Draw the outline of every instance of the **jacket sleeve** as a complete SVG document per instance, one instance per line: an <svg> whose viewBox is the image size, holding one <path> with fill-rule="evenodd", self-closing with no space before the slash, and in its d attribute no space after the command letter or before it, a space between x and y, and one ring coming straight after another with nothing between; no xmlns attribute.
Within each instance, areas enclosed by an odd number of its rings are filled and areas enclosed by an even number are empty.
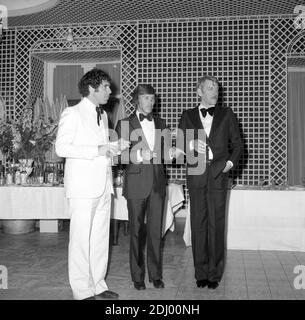
<svg viewBox="0 0 305 320"><path fill-rule="evenodd" d="M57 137L56 136L55 148L56 154L60 157L71 158L88 159L90 160L98 156L98 146L90 145L78 145L74 143L75 138L78 128L80 124L80 118L76 110L72 107L67 107L62 113L59 123Z"/></svg>
<svg viewBox="0 0 305 320"><path fill-rule="evenodd" d="M178 126L178 128L176 136L176 147L186 153L189 152L189 141L187 141L186 133L187 129L186 119L186 115L185 111L184 111L181 116ZM176 160L177 165L178 164L182 164L185 163L186 159L185 160L185 155L181 154Z"/></svg>
<svg viewBox="0 0 305 320"><path fill-rule="evenodd" d="M243 149L243 144L240 133L240 130L236 116L231 109L229 109L230 115L229 133L229 137L231 144L232 149L231 154L228 160L230 160L233 164L233 168L235 168L238 162L238 161Z"/></svg>

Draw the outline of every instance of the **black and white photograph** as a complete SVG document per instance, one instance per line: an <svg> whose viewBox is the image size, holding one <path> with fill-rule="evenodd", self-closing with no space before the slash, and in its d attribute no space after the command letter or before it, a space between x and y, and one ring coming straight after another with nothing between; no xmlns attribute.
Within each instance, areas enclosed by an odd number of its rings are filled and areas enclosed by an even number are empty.
<svg viewBox="0 0 305 320"><path fill-rule="evenodd" d="M203 303L214 301L305 300L305 0L6 0L0 0L0 301L60 301L96 300L105 301L101 316L135 318L154 316L204 317Z"/></svg>

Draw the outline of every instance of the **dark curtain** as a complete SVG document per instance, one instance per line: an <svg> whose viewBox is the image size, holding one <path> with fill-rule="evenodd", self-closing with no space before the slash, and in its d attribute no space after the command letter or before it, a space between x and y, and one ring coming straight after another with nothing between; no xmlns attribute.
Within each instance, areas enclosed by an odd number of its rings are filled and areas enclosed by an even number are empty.
<svg viewBox="0 0 305 320"><path fill-rule="evenodd" d="M79 65L59 65L54 69L53 86L53 101L55 102L56 98L59 99L61 95L66 96L67 100L74 100L74 102L78 102L81 98L78 89L78 83L84 73L83 68Z"/></svg>
<svg viewBox="0 0 305 320"><path fill-rule="evenodd" d="M288 72L288 183L291 185L298 185L302 184L302 176L305 180L305 106L305 72Z"/></svg>
<svg viewBox="0 0 305 320"><path fill-rule="evenodd" d="M121 67L120 63L99 63L101 64L97 64L96 67L102 70L108 74L110 76L112 84L111 82L111 85L112 95L117 95L121 93Z"/></svg>

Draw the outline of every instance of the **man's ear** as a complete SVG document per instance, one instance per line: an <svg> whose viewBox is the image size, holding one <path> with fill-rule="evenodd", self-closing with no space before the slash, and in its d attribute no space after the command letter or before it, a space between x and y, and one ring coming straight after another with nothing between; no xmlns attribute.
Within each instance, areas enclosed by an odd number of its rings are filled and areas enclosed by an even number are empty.
<svg viewBox="0 0 305 320"><path fill-rule="evenodd" d="M93 87L89 85L88 87L90 95L91 94L95 92L97 92L98 89L94 89Z"/></svg>
<svg viewBox="0 0 305 320"><path fill-rule="evenodd" d="M202 95L202 90L200 85L197 90L197 95L200 97L202 97L203 93Z"/></svg>

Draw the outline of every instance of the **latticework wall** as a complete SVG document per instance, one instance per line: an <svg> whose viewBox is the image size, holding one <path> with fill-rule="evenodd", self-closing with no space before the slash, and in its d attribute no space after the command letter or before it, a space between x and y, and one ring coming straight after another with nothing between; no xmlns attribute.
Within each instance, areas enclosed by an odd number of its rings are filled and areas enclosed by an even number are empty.
<svg viewBox="0 0 305 320"><path fill-rule="evenodd" d="M14 103L15 91L15 30L6 30L6 36L2 38L2 42L0 45L0 95L4 98L6 105L6 112L8 117L14 117L15 107Z"/></svg>
<svg viewBox="0 0 305 320"><path fill-rule="evenodd" d="M269 160L270 166L269 170L270 174L270 179L274 181L282 181L287 179L287 49L291 41L299 31L294 28L293 23L293 19L272 19L270 23L270 124L270 158Z"/></svg>
<svg viewBox="0 0 305 320"><path fill-rule="evenodd" d="M222 95L223 102L234 110L242 124L243 134L247 142L248 154L244 155L241 161L240 183L253 184L261 177L268 178L269 141L269 19L247 20L217 20L207 21L173 22L140 24L139 31L139 82L152 82L160 95L161 101L161 113L172 127L177 127L179 117L183 110L195 107L199 101L195 89L196 82L205 73L218 77L223 88ZM172 175L182 179L184 172L179 169L172 169Z"/></svg>
<svg viewBox="0 0 305 320"><path fill-rule="evenodd" d="M137 25L120 25L118 26L81 26L73 30L75 38L81 38L85 40L89 43L91 38L107 37L115 37L122 47L122 70L124 67L124 72L122 72L122 93L127 110L132 108L128 98L132 90L135 88L137 79L136 57L137 35ZM16 113L19 114L26 104L27 94L29 91L29 78L30 66L29 62L30 50L38 43L42 43L43 47L43 40L50 44L50 50L53 39L65 39L67 28L59 27L61 28L46 28L22 29L17 31L16 48L16 66L15 107ZM31 88L36 92L40 92L41 83L38 76ZM37 61L37 59L32 59L32 61ZM59 52L62 49L58 48Z"/></svg>
<svg viewBox="0 0 305 320"><path fill-rule="evenodd" d="M198 100L195 90L196 81L206 72L219 78L223 88L221 98L223 103L234 110L239 120L245 144L245 152L240 162L237 183L256 184L262 178L279 182L286 179L287 171L287 133L287 48L292 39L302 31L293 28L293 17L252 18L240 17L227 19L193 19L139 22L111 25L80 26L73 28L74 37L90 39L94 37L111 36L118 40L121 45L122 55L122 93L127 114L133 112L133 107L130 103L130 94L138 83L151 83L156 89L160 98L159 109L161 114L172 128L176 127L183 110L196 106ZM9 102L18 115L24 106L29 85L29 49L39 41L62 38L66 35L67 27L49 27L18 29L7 33L5 42L1 46L0 66L5 65L4 75L1 71L1 85L2 95L10 101L15 96L15 102ZM174 179L184 179L184 169L179 167L169 167L170 177ZM16 43L16 58L15 69L13 69L13 53L3 46L7 44L13 48ZM303 45L298 45L296 50L298 54L305 54ZM4 79L13 84L15 79L14 87L5 86ZM35 90L41 93L41 88L38 84ZM6 58L11 67L7 68Z"/></svg>
<svg viewBox="0 0 305 320"><path fill-rule="evenodd" d="M44 63L43 61L32 56L30 58L30 71L29 69L30 75L30 91L29 89L30 97L30 102L32 106L36 101L38 96L42 98L44 95Z"/></svg>

